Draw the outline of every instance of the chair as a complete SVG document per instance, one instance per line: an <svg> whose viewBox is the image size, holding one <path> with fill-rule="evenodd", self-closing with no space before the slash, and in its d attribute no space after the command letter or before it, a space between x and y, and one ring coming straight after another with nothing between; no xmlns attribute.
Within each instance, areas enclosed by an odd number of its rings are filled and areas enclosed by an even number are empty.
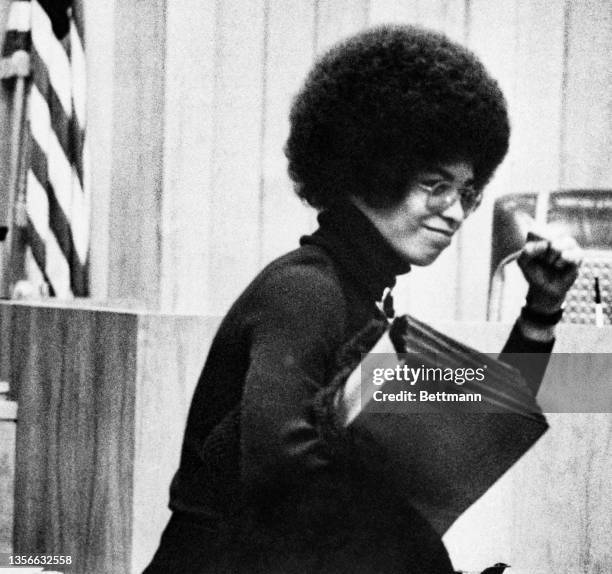
<svg viewBox="0 0 612 574"><path fill-rule="evenodd" d="M604 312L604 321L610 325L612 298L612 190L586 189L557 190L547 194L543 220L549 234L568 234L573 236L586 253L577 281L568 293L563 321L574 323L592 324L596 323L595 310L595 278L598 278ZM525 243L527 233L542 226L536 224L537 193L518 193L503 196L497 199L494 207L490 289L489 296L488 319L495 321L509 321L515 318L524 302L528 286L515 262L516 254Z"/></svg>

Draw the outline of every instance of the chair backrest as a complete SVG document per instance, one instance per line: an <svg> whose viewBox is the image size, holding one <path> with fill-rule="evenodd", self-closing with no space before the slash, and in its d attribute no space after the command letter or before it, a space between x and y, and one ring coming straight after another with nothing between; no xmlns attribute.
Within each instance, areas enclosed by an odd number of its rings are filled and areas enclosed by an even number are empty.
<svg viewBox="0 0 612 574"><path fill-rule="evenodd" d="M566 301L567 306L563 321L575 323L595 323L594 289L595 277L598 277L604 310L608 311L606 322L610 323L612 303L612 190L588 189L550 191L546 215L546 224L556 232L561 232L573 236L585 251L585 257L578 279L568 294ZM527 232L535 225L537 193L507 194L497 200L494 208L489 319L512 320L522 304L527 286L511 264L506 272L497 269L507 256L521 248L525 241Z"/></svg>

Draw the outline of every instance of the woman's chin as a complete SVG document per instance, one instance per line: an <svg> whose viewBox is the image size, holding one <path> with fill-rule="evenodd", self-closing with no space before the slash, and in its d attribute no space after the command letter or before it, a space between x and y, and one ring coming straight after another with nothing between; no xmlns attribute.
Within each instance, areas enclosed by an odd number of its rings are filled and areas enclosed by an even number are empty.
<svg viewBox="0 0 612 574"><path fill-rule="evenodd" d="M432 249L430 250L423 250L417 254L412 254L405 257L408 262L412 265L417 266L427 266L432 264L439 256L442 253L443 249Z"/></svg>

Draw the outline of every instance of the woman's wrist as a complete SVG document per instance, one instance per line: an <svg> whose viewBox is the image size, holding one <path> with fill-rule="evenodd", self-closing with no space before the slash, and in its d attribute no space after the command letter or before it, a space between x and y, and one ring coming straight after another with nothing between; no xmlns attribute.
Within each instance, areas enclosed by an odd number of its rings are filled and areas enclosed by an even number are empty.
<svg viewBox="0 0 612 574"><path fill-rule="evenodd" d="M519 326L524 336L532 340L540 342L548 342L555 338L555 326L562 318L565 306L563 301L540 301L530 292L527 297L525 306L522 308L519 320Z"/></svg>
<svg viewBox="0 0 612 574"><path fill-rule="evenodd" d="M541 327L546 328L555 326L561 319L563 315L565 306L561 305L551 310L547 309L543 310L533 307L527 300L527 304L522 308L520 318L526 322L537 327Z"/></svg>
<svg viewBox="0 0 612 574"><path fill-rule="evenodd" d="M522 334L526 338L535 341L545 343L552 341L555 337L555 325L545 326L533 323L525 319L521 316L518 320L518 324Z"/></svg>
<svg viewBox="0 0 612 574"><path fill-rule="evenodd" d="M565 295L561 298L539 293L531 289L527 292L526 300L526 304L524 308L535 314L548 315L554 315L558 313L562 314L565 300Z"/></svg>

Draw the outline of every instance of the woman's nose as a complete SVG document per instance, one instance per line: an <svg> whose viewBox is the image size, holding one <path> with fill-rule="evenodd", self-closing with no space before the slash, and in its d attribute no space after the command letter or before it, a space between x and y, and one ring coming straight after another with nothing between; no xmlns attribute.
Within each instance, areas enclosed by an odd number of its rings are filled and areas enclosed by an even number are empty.
<svg viewBox="0 0 612 574"><path fill-rule="evenodd" d="M465 214L459 198L458 196L441 214L443 217L453 221L457 227L462 223L465 218Z"/></svg>

